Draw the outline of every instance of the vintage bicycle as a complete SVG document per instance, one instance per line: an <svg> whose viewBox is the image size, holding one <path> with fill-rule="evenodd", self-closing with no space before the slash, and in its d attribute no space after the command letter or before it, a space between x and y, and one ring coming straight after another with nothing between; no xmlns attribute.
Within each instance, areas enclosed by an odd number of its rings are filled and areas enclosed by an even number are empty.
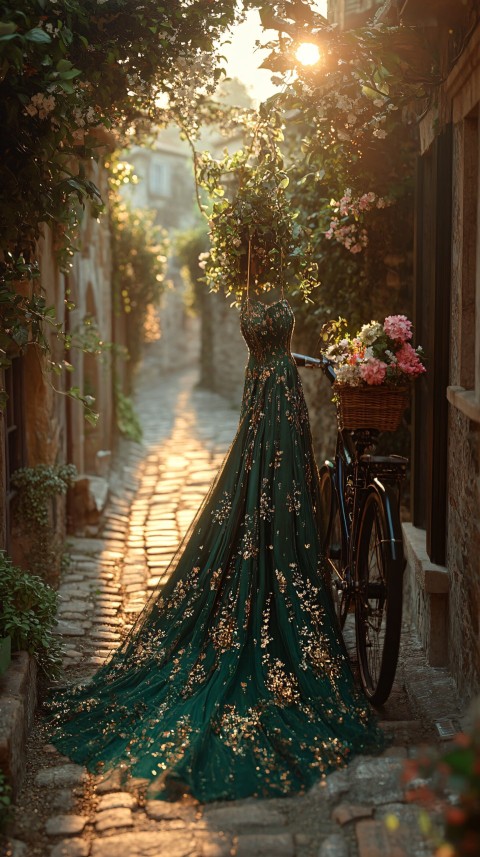
<svg viewBox="0 0 480 857"><path fill-rule="evenodd" d="M361 428L344 428L338 414L338 426L335 456L320 467L320 514L323 548L329 572L336 611L342 630L349 612L354 610L357 654L361 682L367 697L374 706L382 706L389 696L396 672L401 637L403 577L406 564L404 553L400 514L400 492L409 459L396 455L378 456L374 454L380 433L379 429ZM324 355L320 359L293 353L297 365L321 369L331 383L335 383L335 371L332 363Z"/></svg>

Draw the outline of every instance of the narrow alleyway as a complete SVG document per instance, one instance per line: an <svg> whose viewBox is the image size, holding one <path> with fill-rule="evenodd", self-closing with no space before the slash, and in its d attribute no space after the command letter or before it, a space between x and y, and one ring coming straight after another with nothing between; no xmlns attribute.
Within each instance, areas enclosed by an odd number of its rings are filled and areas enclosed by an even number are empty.
<svg viewBox="0 0 480 857"><path fill-rule="evenodd" d="M124 791L116 773L103 780L60 756L50 743L43 716L39 712L29 747L27 776L15 810L10 853L13 857L235 857L385 857L428 857L432 850L423 840L416 821L417 809L404 801L401 779L402 762L423 742L436 743L434 720L443 717L457 718L460 713L452 685L443 670L427 670L414 638L406 632L396 687L382 715L385 727L394 737L394 745L379 758L357 758L349 768L335 772L304 796L262 801L252 799L203 807L190 800L173 803L146 800L144 782L132 780ZM71 564L62 581L59 629L66 643L64 681L75 681L90 674L116 645L166 571L170 557L185 532L231 442L239 416L222 398L195 388L196 369L159 376L156 346L151 346L138 380L137 408L145 431L142 445L125 444L123 460L118 463L103 529L98 539L71 539ZM393 815L399 820L399 825L382 822Z"/></svg>

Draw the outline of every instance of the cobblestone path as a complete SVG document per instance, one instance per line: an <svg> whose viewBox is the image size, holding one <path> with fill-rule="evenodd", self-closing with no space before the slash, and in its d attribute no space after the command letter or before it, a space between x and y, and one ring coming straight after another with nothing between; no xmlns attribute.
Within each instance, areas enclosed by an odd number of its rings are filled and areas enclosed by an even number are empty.
<svg viewBox="0 0 480 857"><path fill-rule="evenodd" d="M304 796L270 800L246 800L202 806L190 799L172 803L145 800L144 783L133 780L124 791L115 772L107 780L87 774L83 768L60 756L49 742L44 719L39 712L29 748L27 776L15 809L9 853L15 857L358 857L427 857L432 853L419 832L416 808L404 802L401 773L405 757L416 753L419 742L434 741L432 723L435 717L459 714L447 674L425 668L418 646L407 632L396 686L382 717L394 737L394 745L381 758L359 757L347 768L333 773ZM65 639L65 681L76 681L92 672L117 644L166 570L171 555L195 513L235 433L238 416L220 397L194 389L194 371L159 378L153 349L141 373L137 404L145 431L142 445L129 444L115 478L100 538L71 540L71 565L60 586L61 604L58 631ZM416 703L407 697L408 681L421 689Z"/></svg>

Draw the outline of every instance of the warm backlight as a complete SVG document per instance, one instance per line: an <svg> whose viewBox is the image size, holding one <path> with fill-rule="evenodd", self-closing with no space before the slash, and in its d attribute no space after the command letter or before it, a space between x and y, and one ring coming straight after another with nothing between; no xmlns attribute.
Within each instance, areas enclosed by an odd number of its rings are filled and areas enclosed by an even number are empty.
<svg viewBox="0 0 480 857"><path fill-rule="evenodd" d="M303 65L314 65L320 58L320 52L317 44L305 42L300 44L295 53L297 60Z"/></svg>

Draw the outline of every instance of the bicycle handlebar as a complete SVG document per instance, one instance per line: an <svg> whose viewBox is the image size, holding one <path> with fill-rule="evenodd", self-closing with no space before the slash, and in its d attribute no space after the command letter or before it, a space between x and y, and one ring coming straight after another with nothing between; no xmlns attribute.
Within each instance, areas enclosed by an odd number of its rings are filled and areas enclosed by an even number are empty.
<svg viewBox="0 0 480 857"><path fill-rule="evenodd" d="M309 368L320 368L324 373L330 382L332 385L336 379L336 375L333 364L328 358L323 355L319 358L315 358L310 356L296 353L292 353L292 357L293 357L297 366Z"/></svg>

